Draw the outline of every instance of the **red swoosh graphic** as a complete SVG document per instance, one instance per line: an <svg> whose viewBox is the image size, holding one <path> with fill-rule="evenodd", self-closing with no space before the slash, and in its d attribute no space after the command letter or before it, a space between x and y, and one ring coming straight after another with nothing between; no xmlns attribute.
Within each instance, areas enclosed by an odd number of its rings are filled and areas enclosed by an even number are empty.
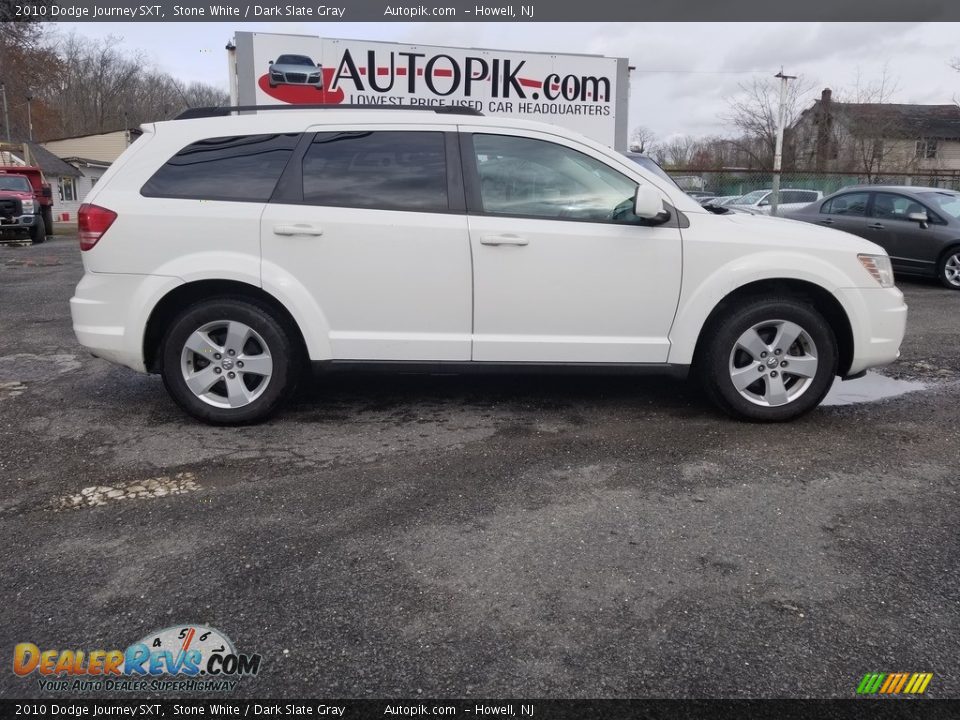
<svg viewBox="0 0 960 720"><path fill-rule="evenodd" d="M258 80L258 87L270 97L288 104L338 104L343 102L345 94L342 88L335 91L319 90L312 86L300 85L279 85L274 88L270 87L267 74L263 74ZM322 69L323 77L323 87L327 88L332 82L335 68L327 69Z"/></svg>

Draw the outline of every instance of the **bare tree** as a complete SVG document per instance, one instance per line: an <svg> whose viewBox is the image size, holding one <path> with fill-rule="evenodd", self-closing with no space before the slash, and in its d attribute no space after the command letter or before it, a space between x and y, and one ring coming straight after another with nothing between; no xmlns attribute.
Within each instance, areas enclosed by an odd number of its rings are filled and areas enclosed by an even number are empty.
<svg viewBox="0 0 960 720"><path fill-rule="evenodd" d="M781 82L773 77L765 78L755 77L751 82L740 84L738 93L728 100L728 111L722 118L735 128L737 137L734 141L740 150L748 156L758 167L772 169L779 118ZM795 122L812 87L810 83L799 78L788 83L784 111L784 126L789 127Z"/></svg>
<svg viewBox="0 0 960 720"><path fill-rule="evenodd" d="M27 137L25 97L32 97L34 136L40 141L51 138L106 132L133 127L142 123L168 119L189 107L227 104L228 97L224 90L205 83L183 81L153 67L141 52L124 48L120 39L113 37L95 41L72 33L62 36L51 35L44 25L10 23L0 26L0 82L5 82L10 105L11 135L20 139Z"/></svg>
<svg viewBox="0 0 960 720"><path fill-rule="evenodd" d="M634 128L630 136L629 146L631 151L643 153L648 152L656 140L656 135L652 130L645 126L640 125Z"/></svg>
<svg viewBox="0 0 960 720"><path fill-rule="evenodd" d="M693 160L698 148L698 140L692 136L688 135L678 135L671 138L659 145L658 147L662 154L664 162L660 163L675 168L688 168Z"/></svg>

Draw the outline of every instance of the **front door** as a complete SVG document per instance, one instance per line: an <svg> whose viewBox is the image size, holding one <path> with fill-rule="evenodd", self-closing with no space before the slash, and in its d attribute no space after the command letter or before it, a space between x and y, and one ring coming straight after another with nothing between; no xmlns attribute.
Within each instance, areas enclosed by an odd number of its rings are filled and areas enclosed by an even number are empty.
<svg viewBox="0 0 960 720"><path fill-rule="evenodd" d="M537 132L504 133L478 128L465 134L462 146L467 177L470 239L473 255L474 299L473 360L492 362L625 363L664 363L669 353L669 332L679 299L683 249L675 210L670 223L657 226L646 224L631 213L637 182L594 156L589 148Z"/></svg>

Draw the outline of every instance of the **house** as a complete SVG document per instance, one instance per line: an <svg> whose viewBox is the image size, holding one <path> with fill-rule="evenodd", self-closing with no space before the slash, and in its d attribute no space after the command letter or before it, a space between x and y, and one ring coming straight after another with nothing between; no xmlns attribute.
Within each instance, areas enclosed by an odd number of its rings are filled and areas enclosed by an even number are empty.
<svg viewBox="0 0 960 720"><path fill-rule="evenodd" d="M877 173L925 173L936 174L960 171L960 107L954 104L933 105L879 103L850 103L833 101L831 89L826 88L812 106L803 111L789 130L797 167L802 170L855 172L870 175Z"/></svg>
<svg viewBox="0 0 960 720"><path fill-rule="evenodd" d="M78 181L83 175L81 170L61 159L38 144L30 142L17 143L5 144L0 148L0 165L34 165L40 167L46 181L50 183L53 196L53 215L55 222L64 219L75 220L78 206ZM69 214L65 219L64 213Z"/></svg>
<svg viewBox="0 0 960 720"><path fill-rule="evenodd" d="M73 187L65 187L61 194L62 202L55 209L55 217L62 210L70 213L70 218L75 218L77 209L92 188L109 167L130 144L143 133L138 129L126 129L118 131L51 140L43 143L45 149L73 167L80 173Z"/></svg>

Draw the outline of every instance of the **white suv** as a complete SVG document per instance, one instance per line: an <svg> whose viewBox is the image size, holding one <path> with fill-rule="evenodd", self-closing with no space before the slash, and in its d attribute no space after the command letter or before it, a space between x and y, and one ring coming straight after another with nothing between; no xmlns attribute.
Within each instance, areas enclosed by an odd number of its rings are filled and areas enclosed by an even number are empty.
<svg viewBox="0 0 960 720"><path fill-rule="evenodd" d="M538 123L482 116L458 109L423 112L350 108L212 115L144 125L143 134L110 168L79 210L80 240L85 273L70 304L76 336L94 355L145 372L160 373L172 397L185 411L206 422L241 423L263 419L278 409L308 365L448 369L580 366L684 374L694 367L708 396L725 411L742 419L780 421L798 416L820 403L836 375L849 377L896 359L907 312L883 249L856 236L792 221L736 214L715 215L682 192L654 163L644 166L569 130Z"/></svg>

